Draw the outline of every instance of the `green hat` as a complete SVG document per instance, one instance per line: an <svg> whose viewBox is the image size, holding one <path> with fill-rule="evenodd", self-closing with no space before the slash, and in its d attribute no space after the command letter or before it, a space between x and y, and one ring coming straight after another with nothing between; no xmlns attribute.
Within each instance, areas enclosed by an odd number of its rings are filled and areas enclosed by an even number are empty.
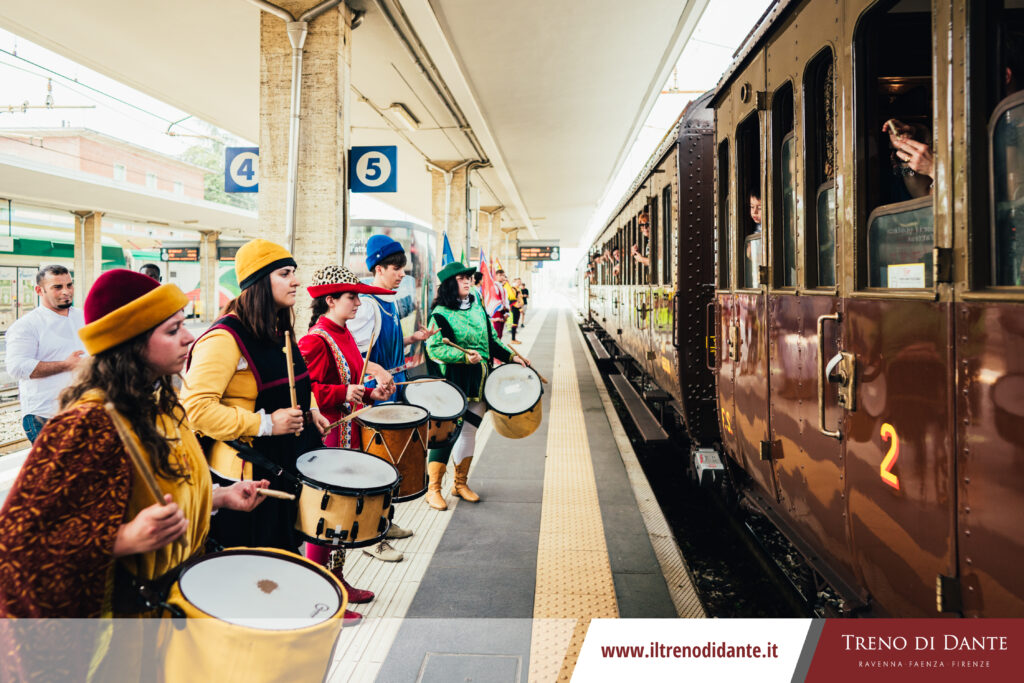
<svg viewBox="0 0 1024 683"><path fill-rule="evenodd" d="M450 262L437 273L440 283L451 277L462 274L471 274L476 272L475 268L466 266L460 262Z"/></svg>

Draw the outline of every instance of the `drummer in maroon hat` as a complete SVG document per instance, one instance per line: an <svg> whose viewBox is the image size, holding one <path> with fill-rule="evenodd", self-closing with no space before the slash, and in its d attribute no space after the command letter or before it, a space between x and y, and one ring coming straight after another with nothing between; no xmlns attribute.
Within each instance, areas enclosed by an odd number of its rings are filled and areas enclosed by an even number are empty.
<svg viewBox="0 0 1024 683"><path fill-rule="evenodd" d="M170 379L181 371L194 336L184 327L186 295L177 287L128 270L116 269L99 276L84 302L85 326L78 332L90 357L76 379L61 395L62 412L46 423L0 511L0 617L51 618L98 617L105 613L130 614L148 610L140 589L152 585L205 547L212 511L222 507L249 512L262 500L256 489L269 486L266 480L248 481L214 489L202 450L188 426ZM128 424L131 438L140 446L163 496L155 501L134 466L109 414L109 406ZM0 659L0 679L6 667L31 665L24 656L8 659L6 649ZM85 680L87 671L69 672L68 678ZM45 652L50 665L63 647Z"/></svg>
<svg viewBox="0 0 1024 683"><path fill-rule="evenodd" d="M359 450L361 445L360 431L351 421L339 422L340 418L362 408L364 404L389 399L394 392L394 385L390 383L370 389L363 384L365 362L346 323L354 318L360 305L360 294L392 294L389 290L362 284L348 268L331 265L316 271L307 290L313 299L309 333L300 339L298 345L310 374L313 394L322 413L332 424L339 423L325 434L324 445ZM350 603L367 603L375 597L371 591L354 588L343 579L344 549L337 549L332 562L329 548L306 542L306 557L329 568L345 585ZM385 370L371 361L364 376L382 377L387 374ZM357 612L345 611L346 626L362 618Z"/></svg>

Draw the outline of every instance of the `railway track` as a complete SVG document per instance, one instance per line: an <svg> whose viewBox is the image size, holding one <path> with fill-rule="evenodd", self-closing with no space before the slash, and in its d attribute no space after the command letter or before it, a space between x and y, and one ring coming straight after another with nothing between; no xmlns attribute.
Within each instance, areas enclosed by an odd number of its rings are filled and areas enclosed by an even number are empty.
<svg viewBox="0 0 1024 683"><path fill-rule="evenodd" d="M21 437L23 438L0 442L0 456L1 456L17 452L29 448L30 444L27 438Z"/></svg>

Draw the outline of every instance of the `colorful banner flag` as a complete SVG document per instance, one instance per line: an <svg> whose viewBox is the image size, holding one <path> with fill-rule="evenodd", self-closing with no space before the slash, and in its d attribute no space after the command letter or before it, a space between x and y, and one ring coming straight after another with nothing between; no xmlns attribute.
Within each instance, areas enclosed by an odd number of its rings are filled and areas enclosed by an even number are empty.
<svg viewBox="0 0 1024 683"><path fill-rule="evenodd" d="M443 234L443 240L441 262L441 266L442 268L455 260L446 231Z"/></svg>
<svg viewBox="0 0 1024 683"><path fill-rule="evenodd" d="M502 301L484 254L481 249L481 257L479 267L482 277L480 285L483 293L483 301L481 302L489 316L493 316L496 311L502 307Z"/></svg>

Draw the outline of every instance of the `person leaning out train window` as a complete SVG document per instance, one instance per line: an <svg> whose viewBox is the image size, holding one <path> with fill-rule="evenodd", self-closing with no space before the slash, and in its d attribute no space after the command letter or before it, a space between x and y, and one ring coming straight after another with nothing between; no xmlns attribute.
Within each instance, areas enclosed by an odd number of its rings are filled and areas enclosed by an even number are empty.
<svg viewBox="0 0 1024 683"><path fill-rule="evenodd" d="M753 226L748 235L760 235L762 228L762 202L758 191L750 191L748 196L749 202L749 213ZM747 241L746 255L749 260L753 258L751 241Z"/></svg>
<svg viewBox="0 0 1024 683"><path fill-rule="evenodd" d="M934 162L931 145L926 141L930 139L931 135L927 127L919 124L915 125L904 123L896 119L889 119L883 126L883 132L887 133L892 151L891 160L893 175L902 177L906 192L910 196L905 198L918 198L930 194L933 182ZM898 195L895 200L900 200Z"/></svg>
<svg viewBox="0 0 1024 683"><path fill-rule="evenodd" d="M646 210L639 215L638 223L642 233L642 237L639 244L633 243L630 249L633 259L639 263L649 268L650 266L650 245L651 241L650 234L649 216Z"/></svg>
<svg viewBox="0 0 1024 683"><path fill-rule="evenodd" d="M620 277L621 269L621 260L619 248L616 246L611 250L612 276L616 279Z"/></svg>

